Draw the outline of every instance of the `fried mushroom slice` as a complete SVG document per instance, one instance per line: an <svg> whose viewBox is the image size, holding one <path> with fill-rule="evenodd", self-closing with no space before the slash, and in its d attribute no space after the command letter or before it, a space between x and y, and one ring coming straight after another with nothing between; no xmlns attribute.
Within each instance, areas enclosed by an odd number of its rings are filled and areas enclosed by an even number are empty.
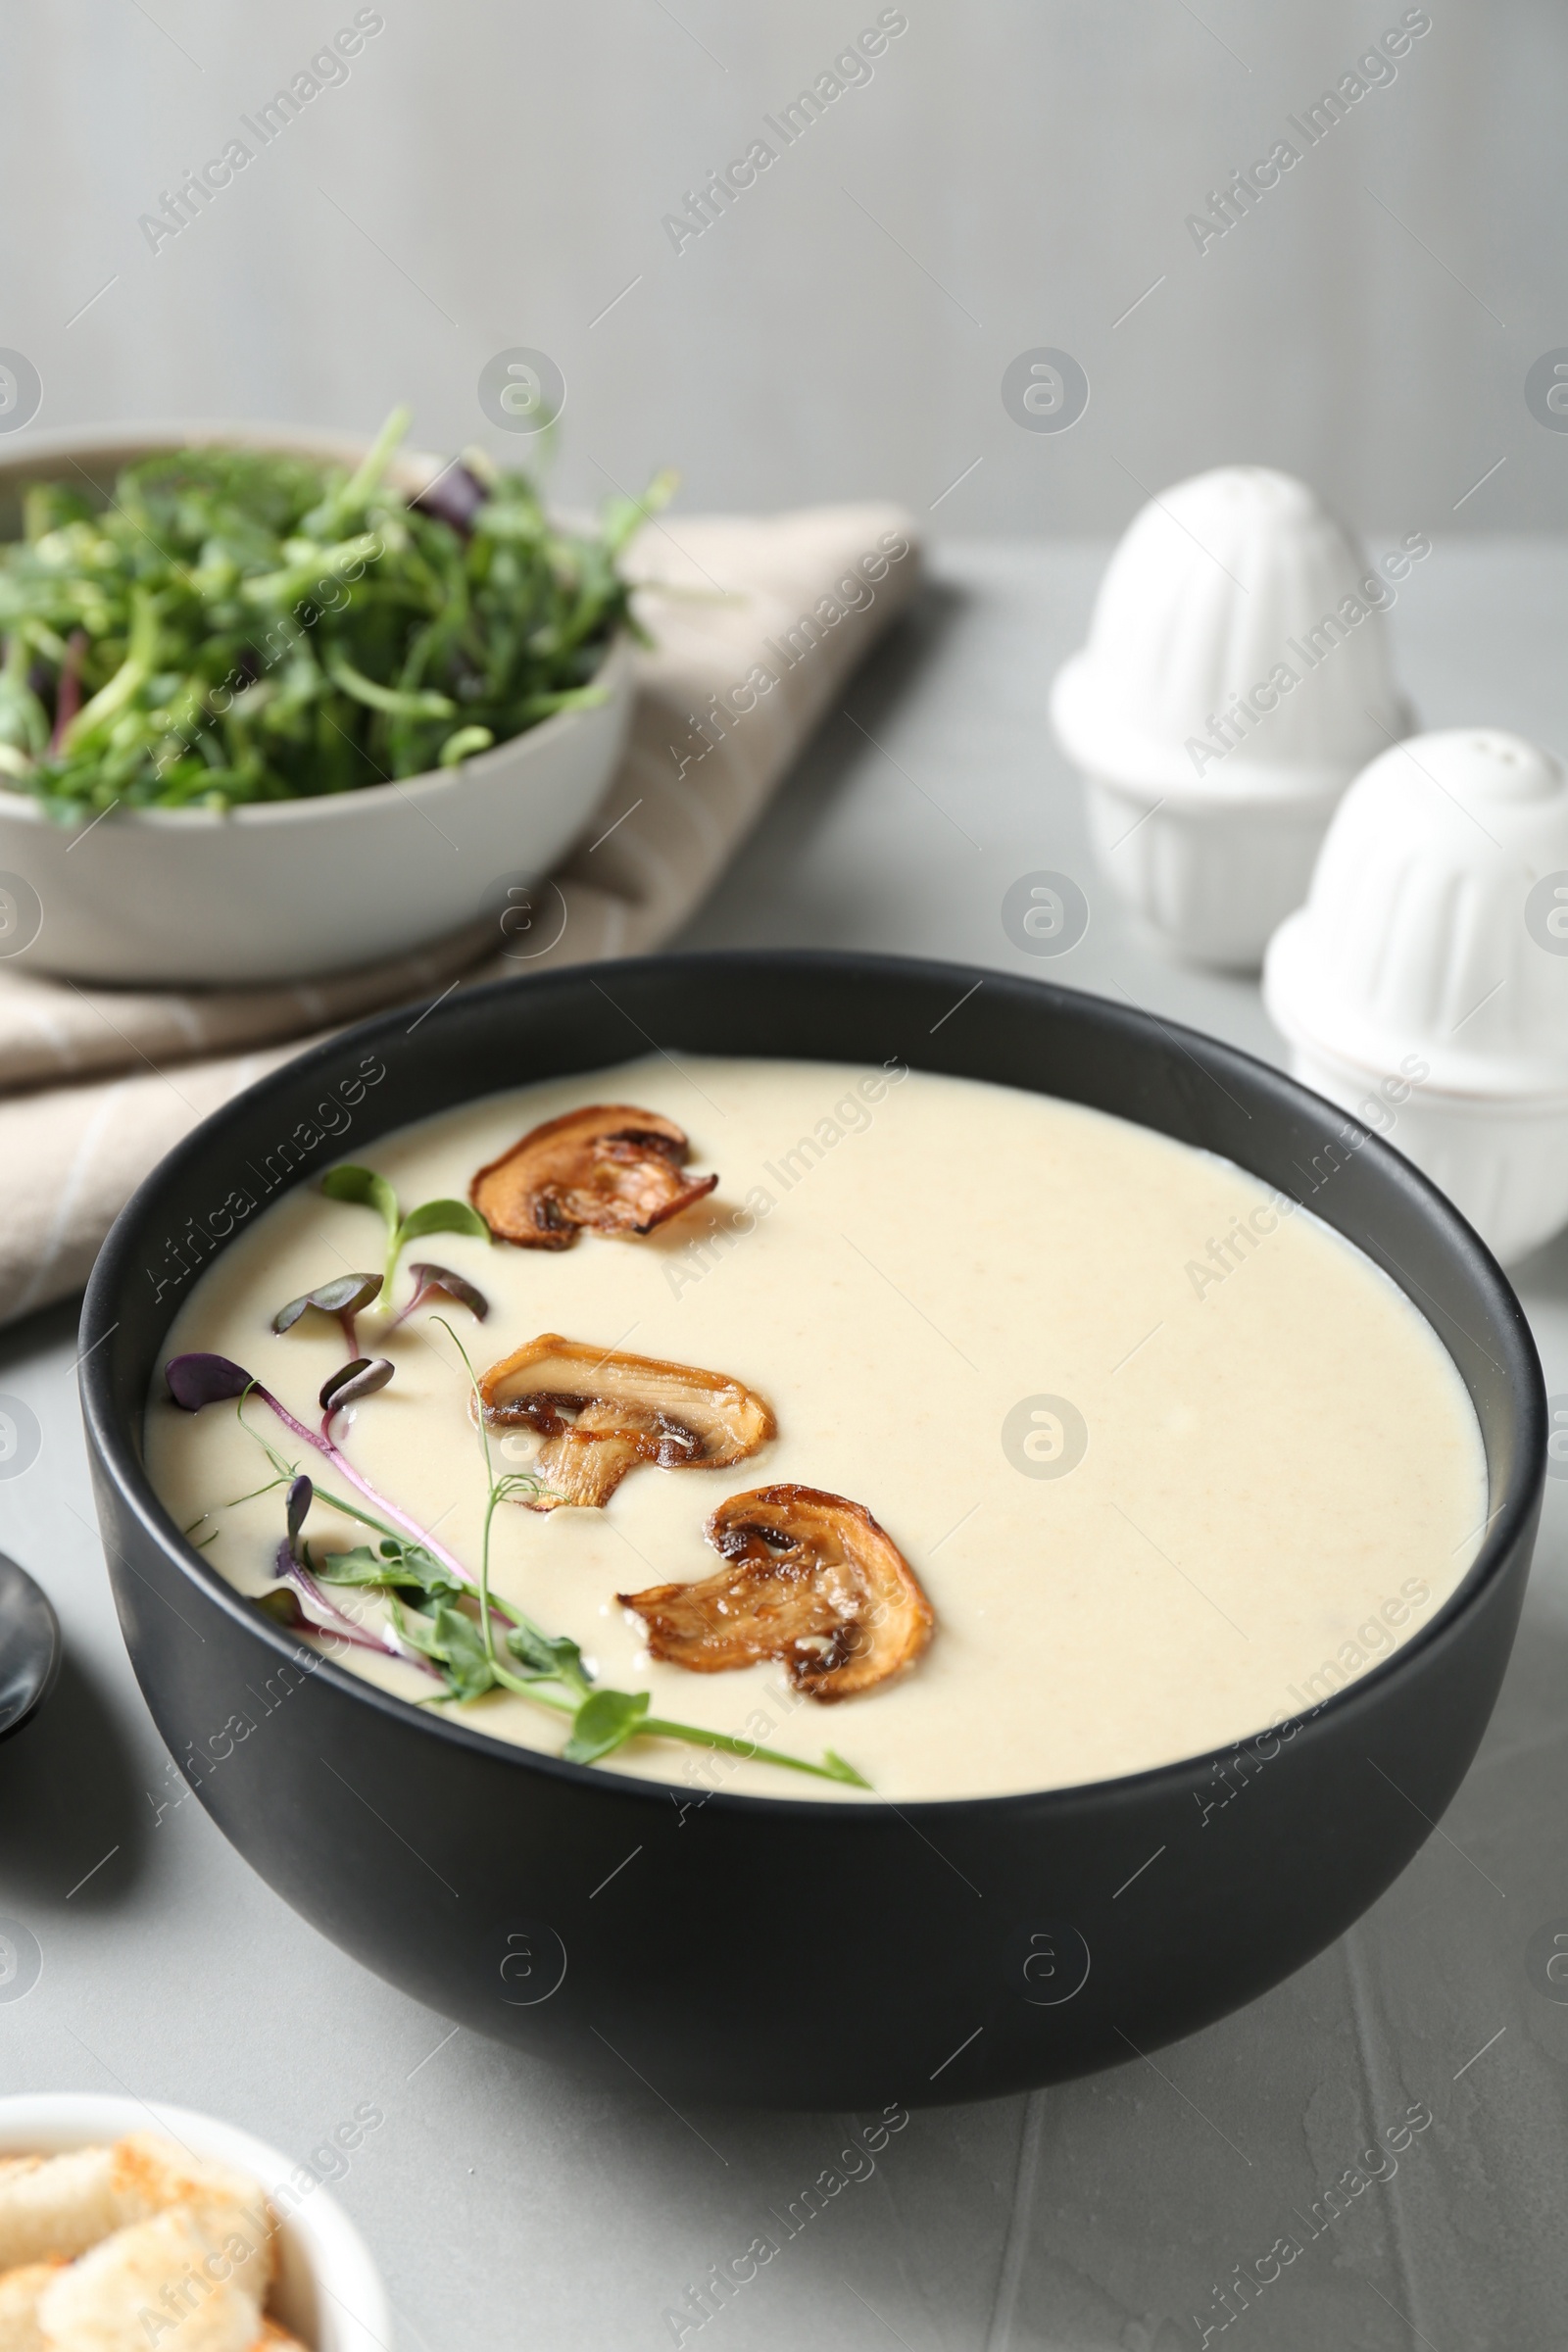
<svg viewBox="0 0 1568 2352"><path fill-rule="evenodd" d="M664 1468L726 1467L750 1455L776 1433L774 1418L765 1400L727 1375L577 1342L547 1332L487 1370L479 1385L485 1421L494 1428L530 1428L545 1439L535 1466L550 1493L517 1497L533 1509L548 1510L564 1505L603 1506L627 1472L644 1460Z"/></svg>
<svg viewBox="0 0 1568 2352"><path fill-rule="evenodd" d="M861 1694L911 1666L930 1642L935 1617L918 1581L896 1545L864 1506L841 1496L796 1484L780 1484L732 1496L711 1515L705 1534L727 1564L706 1580L661 1586L616 1597L645 1620L652 1656L696 1672L721 1672L775 1658L784 1664L797 1688L823 1704Z"/></svg>
<svg viewBox="0 0 1568 2352"><path fill-rule="evenodd" d="M687 1136L675 1123L655 1112L623 1104L586 1106L534 1128L500 1157L480 1169L471 1182L468 1199L498 1239L522 1247L562 1250L574 1245L583 1227L610 1233L644 1235L704 1198L717 1186L717 1175L689 1180L682 1172L691 1151Z"/></svg>

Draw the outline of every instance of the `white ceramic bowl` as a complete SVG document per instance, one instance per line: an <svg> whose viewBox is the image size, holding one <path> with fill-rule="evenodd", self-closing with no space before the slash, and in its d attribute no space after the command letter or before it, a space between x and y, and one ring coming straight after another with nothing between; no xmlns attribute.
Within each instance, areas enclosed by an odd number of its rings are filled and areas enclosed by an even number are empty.
<svg viewBox="0 0 1568 2352"><path fill-rule="evenodd" d="M593 710L565 712L447 771L327 797L240 807L231 811L117 809L85 829L62 828L27 795L0 790L0 891L9 890L23 932L42 921L21 957L25 970L106 983L229 985L307 979L424 947L480 917L492 882L542 877L587 824L620 758L632 710L632 652L624 637L613 641L598 675L609 699ZM84 473L106 490L121 466L152 452L207 443L273 449L355 465L366 445L278 428L198 425L31 437L0 459L0 540L18 535L21 491L29 481ZM434 459L403 457L391 477L412 494L440 467Z"/></svg>
<svg viewBox="0 0 1568 2352"><path fill-rule="evenodd" d="M268 2312L314 2352L391 2352L393 2315L364 2239L323 2188L316 2188L282 2222L278 2236L279 2270ZM47 2093L0 2097L0 2154L58 2154L85 2145L115 2141L130 2133L161 2130L196 2155L236 2167L252 2176L270 2195L286 2185L295 2168L290 2160L235 2128L185 2109L98 2094Z"/></svg>
<svg viewBox="0 0 1568 2352"><path fill-rule="evenodd" d="M1381 614L1397 592L1303 483L1263 466L1227 466L1177 484L1144 506L1116 547L1098 595L1088 643L1056 675L1051 705L1057 737L1086 779L1090 830L1102 870L1122 900L1179 956L1224 967L1255 967L1271 931L1303 899L1316 852L1340 794L1372 753L1408 731L1409 716L1392 682ZM1414 558L1389 558L1400 577Z"/></svg>

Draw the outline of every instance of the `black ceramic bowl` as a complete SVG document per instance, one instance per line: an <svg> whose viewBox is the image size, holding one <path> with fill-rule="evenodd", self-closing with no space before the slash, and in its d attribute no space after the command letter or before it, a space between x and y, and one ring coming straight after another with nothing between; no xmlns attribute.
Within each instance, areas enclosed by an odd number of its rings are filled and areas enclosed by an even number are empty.
<svg viewBox="0 0 1568 2352"><path fill-rule="evenodd" d="M81 1335L82 1395L109 1565L126 1643L157 1725L223 1833L290 1905L372 1970L460 2023L615 2082L635 2071L664 2098L844 2108L991 2096L1095 2070L1191 2032L1266 1989L1342 1933L1400 1872L1454 1794L1492 1711L1514 1636L1539 1508L1546 1434L1540 1369L1520 1306L1477 1236L1405 1160L1286 1077L1214 1041L1091 996L988 972L850 955L668 956L504 983L358 1027L270 1075L204 1124L145 1183L118 1220L90 1281ZM1492 1526L1462 1589L1401 1649L1305 1719L1230 1751L1105 1783L1026 1795L905 1806L711 1796L555 1761L432 1718L299 1649L182 1541L142 1470L141 1418L171 1319L234 1210L292 1137L300 1180L396 1126L497 1089L622 1061L654 1045L680 1051L884 1062L889 1057L1087 1102L1225 1156L1309 1205L1391 1274L1440 1333L1475 1403L1490 1470Z"/></svg>

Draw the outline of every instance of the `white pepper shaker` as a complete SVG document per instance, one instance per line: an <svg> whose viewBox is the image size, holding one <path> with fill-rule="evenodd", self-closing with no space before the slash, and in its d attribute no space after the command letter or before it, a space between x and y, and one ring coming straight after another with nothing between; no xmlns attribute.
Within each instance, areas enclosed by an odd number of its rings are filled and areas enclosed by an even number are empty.
<svg viewBox="0 0 1568 2352"><path fill-rule="evenodd" d="M1228 466L1184 481L1146 504L1119 542L1099 592L1088 645L1056 675L1052 711L1059 741L1086 778L1091 835L1106 879L1171 951L1219 967L1255 968L1272 930L1302 900L1330 814L1352 777L1374 753L1406 734L1413 721L1393 681L1381 615L1432 543L1415 532L1377 568L1303 482L1261 466Z"/></svg>
<svg viewBox="0 0 1568 2352"><path fill-rule="evenodd" d="M1263 997L1272 1019L1291 1044L1294 1074L1385 1134L1446 1193L1501 1259L1516 1259L1568 1223L1568 775L1551 752L1501 730L1458 729L1419 736L1376 759L1352 784L1327 833L1305 905L1283 924L1267 950Z"/></svg>

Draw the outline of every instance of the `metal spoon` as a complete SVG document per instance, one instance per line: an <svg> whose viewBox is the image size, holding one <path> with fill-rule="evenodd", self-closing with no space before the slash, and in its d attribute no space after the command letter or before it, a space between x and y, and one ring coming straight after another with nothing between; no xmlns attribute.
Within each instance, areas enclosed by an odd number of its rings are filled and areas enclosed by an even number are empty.
<svg viewBox="0 0 1568 2352"><path fill-rule="evenodd" d="M35 1581L6 1555L0 1553L0 1740L22 1728L50 1694L61 1665L63 1648L58 1622L52 1605Z"/></svg>

